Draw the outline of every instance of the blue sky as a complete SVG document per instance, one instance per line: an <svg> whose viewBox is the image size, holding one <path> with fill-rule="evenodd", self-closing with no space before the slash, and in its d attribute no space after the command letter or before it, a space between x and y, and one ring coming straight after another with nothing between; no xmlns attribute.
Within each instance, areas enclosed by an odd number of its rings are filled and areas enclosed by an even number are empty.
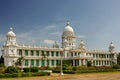
<svg viewBox="0 0 120 80"><path fill-rule="evenodd" d="M77 40L78 44L81 38L85 41L87 49L97 49L108 50L108 47L111 41L115 44L117 52L118 51L120 50L120 23L120 0L0 0L0 47L5 41L7 32L9 31L10 25L12 25L15 33L16 33L17 37L17 41L19 44L32 45L42 45L50 46L52 42L53 41L57 41L60 45L61 41L61 35L65 26L67 20L70 20L70 23L73 28L75 33L77 37Z"/></svg>

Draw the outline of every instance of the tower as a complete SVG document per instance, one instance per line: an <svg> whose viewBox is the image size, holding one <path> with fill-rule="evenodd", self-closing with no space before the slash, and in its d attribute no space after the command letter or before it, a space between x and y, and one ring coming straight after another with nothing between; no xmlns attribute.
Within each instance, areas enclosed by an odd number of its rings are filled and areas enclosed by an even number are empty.
<svg viewBox="0 0 120 80"><path fill-rule="evenodd" d="M12 28L10 28L9 31L6 36L7 38L6 43L4 44L9 45L16 45L16 37L15 33L14 33Z"/></svg>
<svg viewBox="0 0 120 80"><path fill-rule="evenodd" d="M114 44L111 42L109 46L109 51L110 53L114 53L115 52L114 48L115 48Z"/></svg>
<svg viewBox="0 0 120 80"><path fill-rule="evenodd" d="M76 39L73 28L70 26L70 22L68 20L67 23L62 34L62 48L66 48L70 49L76 47Z"/></svg>
<svg viewBox="0 0 120 80"><path fill-rule="evenodd" d="M6 66L10 66L14 65L14 63L17 59L17 46L16 37L15 33L14 33L12 28L10 28L6 36L6 40L4 45L2 47L2 54L4 58L4 65Z"/></svg>
<svg viewBox="0 0 120 80"><path fill-rule="evenodd" d="M109 46L109 51L111 55L112 64L117 64L117 55L114 49L115 49L115 47L113 43L111 42Z"/></svg>
<svg viewBox="0 0 120 80"><path fill-rule="evenodd" d="M82 39L78 47L80 49L85 50L85 44L83 40Z"/></svg>

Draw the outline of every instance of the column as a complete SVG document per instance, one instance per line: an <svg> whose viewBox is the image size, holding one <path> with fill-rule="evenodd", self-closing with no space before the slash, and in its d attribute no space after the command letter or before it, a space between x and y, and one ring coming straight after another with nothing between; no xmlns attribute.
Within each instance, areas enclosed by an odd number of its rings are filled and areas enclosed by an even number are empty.
<svg viewBox="0 0 120 80"><path fill-rule="evenodd" d="M79 60L79 66L81 66L81 60Z"/></svg>
<svg viewBox="0 0 120 80"><path fill-rule="evenodd" d="M54 60L54 67L56 67L56 60Z"/></svg>
<svg viewBox="0 0 120 80"><path fill-rule="evenodd" d="M36 59L34 59L34 66L36 66Z"/></svg>
<svg viewBox="0 0 120 80"><path fill-rule="evenodd" d="M47 66L47 61L48 60L44 59L44 65Z"/></svg>
<svg viewBox="0 0 120 80"><path fill-rule="evenodd" d="M98 67L99 65L99 59L98 61Z"/></svg>
<svg viewBox="0 0 120 80"><path fill-rule="evenodd" d="M83 59L83 65L85 65L85 59Z"/></svg>
<svg viewBox="0 0 120 80"><path fill-rule="evenodd" d="M28 59L28 66L31 67L31 61L32 60Z"/></svg>
<svg viewBox="0 0 120 80"><path fill-rule="evenodd" d="M51 67L51 60L49 60L49 67Z"/></svg>
<svg viewBox="0 0 120 80"><path fill-rule="evenodd" d="M73 66L75 66L75 60L73 60Z"/></svg>
<svg viewBox="0 0 120 80"><path fill-rule="evenodd" d="M39 59L39 67L41 67L41 59Z"/></svg>
<svg viewBox="0 0 120 80"><path fill-rule="evenodd" d="M103 66L105 66L105 61L103 59Z"/></svg>
<svg viewBox="0 0 120 80"><path fill-rule="evenodd" d="M51 51L49 51L49 57L51 57Z"/></svg>

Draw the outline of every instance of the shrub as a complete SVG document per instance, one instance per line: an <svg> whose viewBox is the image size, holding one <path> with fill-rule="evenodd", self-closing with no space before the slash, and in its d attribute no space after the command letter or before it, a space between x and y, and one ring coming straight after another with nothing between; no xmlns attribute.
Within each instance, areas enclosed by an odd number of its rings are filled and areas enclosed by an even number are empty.
<svg viewBox="0 0 120 80"><path fill-rule="evenodd" d="M31 71L31 68L23 68L24 72L26 72L26 73Z"/></svg>
<svg viewBox="0 0 120 80"><path fill-rule="evenodd" d="M41 70L45 70L47 68L45 66L41 66L40 69Z"/></svg>
<svg viewBox="0 0 120 80"><path fill-rule="evenodd" d="M17 73L12 73L11 77L12 75L13 79L14 77L18 77L20 75Z"/></svg>
<svg viewBox="0 0 120 80"><path fill-rule="evenodd" d="M5 73L5 77L11 78L10 77L12 78L12 74L10 73Z"/></svg>
<svg viewBox="0 0 120 80"><path fill-rule="evenodd" d="M0 73L4 73L5 72L5 68L4 67L0 67Z"/></svg>
<svg viewBox="0 0 120 80"><path fill-rule="evenodd" d="M71 74L75 74L75 71L71 70L64 70L63 73Z"/></svg>
<svg viewBox="0 0 120 80"><path fill-rule="evenodd" d="M75 66L73 66L72 70L75 71L77 70L77 67Z"/></svg>
<svg viewBox="0 0 120 80"><path fill-rule="evenodd" d="M92 66L92 62L91 61L87 61L87 67L91 67Z"/></svg>
<svg viewBox="0 0 120 80"><path fill-rule="evenodd" d="M5 73L18 73L18 68L17 68L13 66L10 66L5 69Z"/></svg>
<svg viewBox="0 0 120 80"><path fill-rule="evenodd" d="M67 65L66 70L72 70L72 66L68 66Z"/></svg>
<svg viewBox="0 0 120 80"><path fill-rule="evenodd" d="M31 76L31 73L23 73L22 72L21 77L27 77Z"/></svg>
<svg viewBox="0 0 120 80"><path fill-rule="evenodd" d="M4 78L5 76L5 74L1 73L0 74L0 78Z"/></svg>
<svg viewBox="0 0 120 80"><path fill-rule="evenodd" d="M31 72L38 72L39 70L39 68L37 67L31 67Z"/></svg>
<svg viewBox="0 0 120 80"><path fill-rule="evenodd" d="M115 64L111 67L114 69L119 69L120 67L118 64Z"/></svg>

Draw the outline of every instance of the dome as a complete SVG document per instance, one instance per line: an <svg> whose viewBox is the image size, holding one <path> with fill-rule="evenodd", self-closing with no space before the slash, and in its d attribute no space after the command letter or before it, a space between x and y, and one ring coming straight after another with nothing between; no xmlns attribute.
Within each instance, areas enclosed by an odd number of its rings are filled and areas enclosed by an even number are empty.
<svg viewBox="0 0 120 80"><path fill-rule="evenodd" d="M64 31L67 31L74 32L73 28L71 27L69 22L68 20L65 28Z"/></svg>
<svg viewBox="0 0 120 80"><path fill-rule="evenodd" d="M83 45L84 47L85 44L83 40L81 40L80 45Z"/></svg>
<svg viewBox="0 0 120 80"><path fill-rule="evenodd" d="M16 36L15 33L14 33L12 28L10 28L9 33L8 31L7 36L10 36L15 37Z"/></svg>
<svg viewBox="0 0 120 80"><path fill-rule="evenodd" d="M109 46L109 47L113 47L114 48L115 47L113 43L111 42Z"/></svg>
<svg viewBox="0 0 120 80"><path fill-rule="evenodd" d="M65 27L63 32L62 37L71 36L71 37L75 37L74 31L72 27L71 28L70 24L68 20L67 23Z"/></svg>

